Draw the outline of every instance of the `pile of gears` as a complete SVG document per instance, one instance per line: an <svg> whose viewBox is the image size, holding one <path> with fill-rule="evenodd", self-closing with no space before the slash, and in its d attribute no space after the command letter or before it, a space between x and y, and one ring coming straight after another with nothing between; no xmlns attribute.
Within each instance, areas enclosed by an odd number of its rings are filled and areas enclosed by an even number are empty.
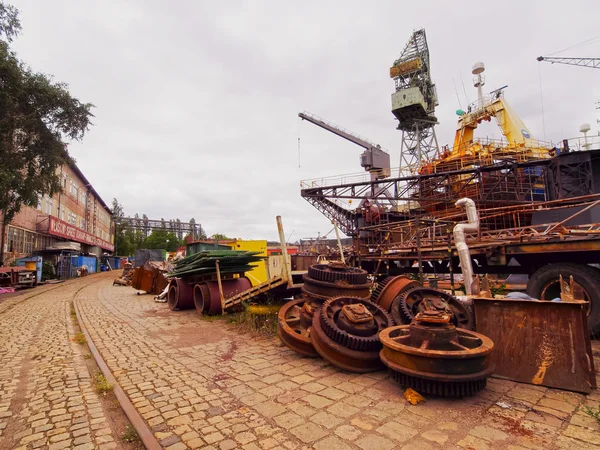
<svg viewBox="0 0 600 450"><path fill-rule="evenodd" d="M485 387L487 378L493 371L488 356L494 347L490 339L474 331L474 318L472 308L455 297L440 290L421 286L419 282L402 275L384 279L374 289L366 271L339 263L319 264L311 266L305 275L301 298L288 302L280 309L278 319L278 336L286 346L304 356L324 358L333 365L349 372L364 373L388 368L393 379L403 386L412 388L424 394L444 396L461 396L472 395Z"/></svg>

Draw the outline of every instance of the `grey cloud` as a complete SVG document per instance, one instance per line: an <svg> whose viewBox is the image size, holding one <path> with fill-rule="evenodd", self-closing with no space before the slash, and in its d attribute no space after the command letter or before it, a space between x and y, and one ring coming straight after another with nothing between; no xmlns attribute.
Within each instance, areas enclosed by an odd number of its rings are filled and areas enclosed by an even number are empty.
<svg viewBox="0 0 600 450"><path fill-rule="evenodd" d="M298 111L309 110L364 136L390 150L394 166L398 163L401 137L389 108L393 84L387 73L414 28L426 27L430 48L433 74L440 100L437 134L440 144L452 144L458 106L454 84L465 107L462 81L472 102L475 98L470 71L473 61L485 60L488 91L508 83L507 97L537 138L542 136L539 76L541 71L547 135L553 141L576 135L580 122L594 123L593 99L600 94L600 83L592 70L538 64L534 58L597 35L596 17L600 7L592 0L574 4L555 1L486 3L467 8L457 2L407 2L311 1L291 3L270 1L196 2L59 0L52 2L25 0L14 3L22 12L24 31L14 47L31 66L69 83L74 94L97 105L95 124L83 142L69 146L80 167L106 201L117 196L128 213L145 213L152 218L195 218L210 234L218 232L240 237L276 239L275 215L282 214L288 236L295 229L293 239L329 232L331 224L299 195L299 180L361 171L358 159L361 149L297 118ZM573 56L598 53L600 45L571 50ZM485 128L499 137L499 129ZM298 168L298 136L301 140Z"/></svg>

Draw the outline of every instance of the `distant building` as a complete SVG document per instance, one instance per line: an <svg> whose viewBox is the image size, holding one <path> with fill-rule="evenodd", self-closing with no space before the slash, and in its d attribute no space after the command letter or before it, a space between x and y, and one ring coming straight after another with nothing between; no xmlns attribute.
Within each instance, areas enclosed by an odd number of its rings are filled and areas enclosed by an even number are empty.
<svg viewBox="0 0 600 450"><path fill-rule="evenodd" d="M100 256L104 253L112 253L114 249L114 225L112 221L112 212L77 166L73 164L63 166L59 169L62 191L52 196L39 196L37 208L23 206L21 210L7 226L4 238L4 261L6 266L15 260L32 254L64 249L79 253ZM0 231L3 218L0 213Z"/></svg>

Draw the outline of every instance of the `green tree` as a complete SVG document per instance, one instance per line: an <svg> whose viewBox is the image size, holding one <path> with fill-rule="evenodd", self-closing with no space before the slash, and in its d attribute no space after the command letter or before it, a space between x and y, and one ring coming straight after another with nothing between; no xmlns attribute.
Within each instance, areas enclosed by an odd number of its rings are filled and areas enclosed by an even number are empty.
<svg viewBox="0 0 600 450"><path fill-rule="evenodd" d="M164 249L171 252L176 251L181 244L181 242L175 233L164 230L153 230L149 237L145 240L144 244L145 248L152 249Z"/></svg>
<svg viewBox="0 0 600 450"><path fill-rule="evenodd" d="M65 83L55 83L50 76L33 71L10 50L9 43L22 31L17 9L0 1L0 211L3 217L1 235L3 242L6 227L20 210L23 205L36 207L39 195L52 195L61 189L59 167L72 161L66 149L66 140L81 140L91 124L93 104L81 102L70 94ZM3 253L0 254L0 266L3 262ZM0 243L0 253L5 243Z"/></svg>
<svg viewBox="0 0 600 450"><path fill-rule="evenodd" d="M224 234L218 233L214 233L210 238L210 239L219 240L230 240L233 239L226 236Z"/></svg>
<svg viewBox="0 0 600 450"><path fill-rule="evenodd" d="M128 235L127 236L128 225L125 219L123 208L116 198L113 198L112 203L113 218L115 223L115 254L123 256L130 256L132 253L132 245Z"/></svg>

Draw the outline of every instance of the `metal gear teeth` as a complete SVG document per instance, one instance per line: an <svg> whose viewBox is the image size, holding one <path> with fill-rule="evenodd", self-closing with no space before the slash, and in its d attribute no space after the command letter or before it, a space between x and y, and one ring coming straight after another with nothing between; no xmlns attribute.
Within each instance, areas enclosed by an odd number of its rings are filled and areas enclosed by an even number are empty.
<svg viewBox="0 0 600 450"><path fill-rule="evenodd" d="M316 264L309 267L308 272L308 276L313 279L320 281L335 283L337 281L344 281L353 285L365 284L368 280L368 273L360 268L348 267L336 270L325 264Z"/></svg>
<svg viewBox="0 0 600 450"><path fill-rule="evenodd" d="M390 276L379 282L377 287L372 293L370 299L372 302L378 304L379 297L381 293L385 287L389 282L395 278L394 276Z"/></svg>
<svg viewBox="0 0 600 450"><path fill-rule="evenodd" d="M393 302L390 309L390 313L396 325L400 325L402 324L407 325L411 323L412 317L408 315L406 310L403 308L404 304L402 295L399 295Z"/></svg>
<svg viewBox="0 0 600 450"><path fill-rule="evenodd" d="M326 335L335 342L349 349L361 351L374 351L382 348L378 335L380 330L394 325L393 319L387 312L377 305L372 303L366 299L355 299L360 301L370 310L375 307L381 315L384 315L387 321L387 326L379 329L377 333L372 336L366 337L353 335L344 330L340 329L329 317L326 312L329 305L341 298L349 298L347 297L337 297L329 300L320 308L320 323Z"/></svg>
<svg viewBox="0 0 600 450"><path fill-rule="evenodd" d="M452 311L454 320L453 322L455 326L474 331L474 316L471 310L459 300L453 296L437 289L422 287L415 287L403 293L400 297L398 305L395 300L391 308L398 310L400 318L405 324L410 324L414 317L414 307L420 303L419 301L409 307L407 302L412 293L418 290L434 292L444 298ZM461 326L456 317L454 309L462 310L467 318L466 326ZM398 314L393 314L394 319L398 319Z"/></svg>
<svg viewBox="0 0 600 450"><path fill-rule="evenodd" d="M471 381L453 382L444 382L419 378L404 374L390 369L389 372L392 378L402 386L412 388L421 394L445 397L460 397L471 396L485 388L487 380L486 378Z"/></svg>

